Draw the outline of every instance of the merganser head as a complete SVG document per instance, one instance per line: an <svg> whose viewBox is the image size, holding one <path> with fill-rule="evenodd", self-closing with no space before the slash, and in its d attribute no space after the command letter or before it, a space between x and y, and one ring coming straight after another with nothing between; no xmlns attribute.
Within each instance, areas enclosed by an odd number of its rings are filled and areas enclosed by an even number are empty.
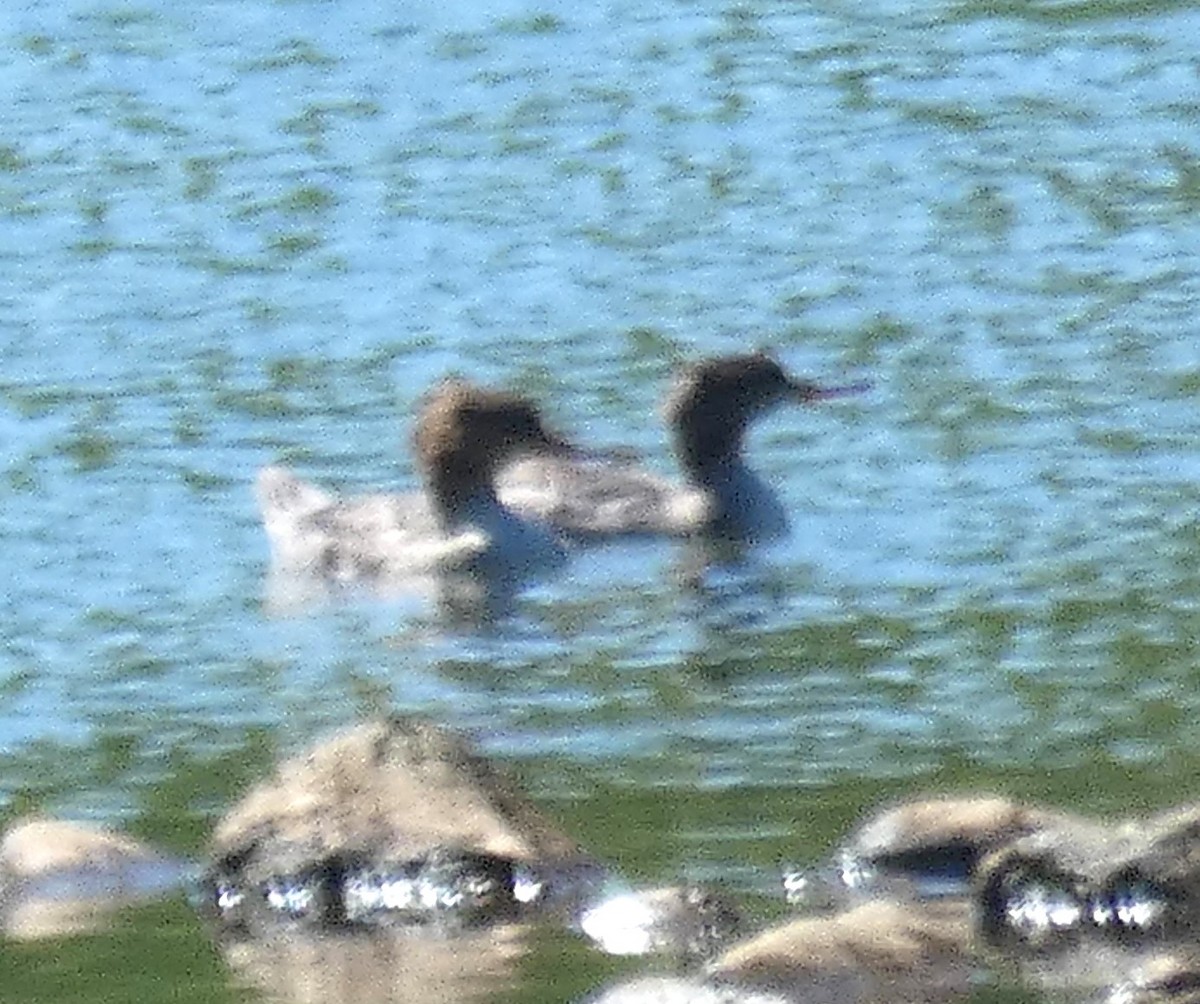
<svg viewBox="0 0 1200 1004"><path fill-rule="evenodd" d="M470 498L495 498L494 477L499 468L520 453L572 454L573 446L546 428L534 403L516 394L482 388L454 378L438 384L425 395L414 427L413 446L418 463L443 518L452 520Z"/></svg>
<svg viewBox="0 0 1200 1004"><path fill-rule="evenodd" d="M752 420L785 402L806 403L826 395L826 391L814 384L791 377L774 358L763 352L712 358L698 362L685 370L666 400L664 414L674 433L677 452L684 467L692 473L735 459L740 450L744 431Z"/></svg>

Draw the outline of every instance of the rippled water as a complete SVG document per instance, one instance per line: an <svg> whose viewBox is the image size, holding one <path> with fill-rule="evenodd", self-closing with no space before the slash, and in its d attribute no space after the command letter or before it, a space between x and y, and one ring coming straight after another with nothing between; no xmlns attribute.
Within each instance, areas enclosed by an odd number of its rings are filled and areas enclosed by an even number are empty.
<svg viewBox="0 0 1200 1004"><path fill-rule="evenodd" d="M991 787L1105 812L1186 798L1200 767L1196 658L1200 635L1200 364L1192 314L1200 285L1200 13L1176 2L683 3L401 5L252 0L200 4L16 1L0 12L0 212L0 531L10 583L0 598L0 792L11 815L34 808L106 820L194 853L227 803L275 757L369 711L405 707L478 732L585 841L637 878L722 877L747 890L768 884L779 861L813 859L877 799L938 787ZM679 359L769 345L795 370L823 378L872 380L870 395L772 419L752 439L752 454L795 512L794 539L735 566L705 568L672 544L619 544L578 556L562 576L524 595L513 618L482 628L447 623L424 603L345 602L280 620L262 608L266 546L249 489L257 467L281 459L318 482L347 490L414 484L405 437L413 400L450 370L531 391L577 439L630 446L672 469L653 407Z"/></svg>

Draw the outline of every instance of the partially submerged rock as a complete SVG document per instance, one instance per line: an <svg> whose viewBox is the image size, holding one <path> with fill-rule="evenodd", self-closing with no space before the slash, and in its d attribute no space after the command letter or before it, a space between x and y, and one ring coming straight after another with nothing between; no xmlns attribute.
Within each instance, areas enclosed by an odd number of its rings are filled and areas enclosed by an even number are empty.
<svg viewBox="0 0 1200 1004"><path fill-rule="evenodd" d="M44 818L19 821L6 831L0 844L0 922L6 937L24 939L59 937L93 929L115 910L180 888L184 865L128 836L87 824Z"/></svg>
<svg viewBox="0 0 1200 1004"><path fill-rule="evenodd" d="M1010 843L1066 818L1059 813L996 796L982 795L967 797L935 797L910 800L887 808L866 819L835 852L831 868L823 872L792 872L784 876L785 891L792 902L842 901L848 894L854 902L864 898L898 894L920 898L969 894L977 867L990 854Z"/></svg>
<svg viewBox="0 0 1200 1004"><path fill-rule="evenodd" d="M1182 946L1154 955L1139 963L1127 977L1109 989L1107 993L1096 999L1097 1004L1200 1004L1200 945Z"/></svg>
<svg viewBox="0 0 1200 1004"><path fill-rule="evenodd" d="M982 865L978 898L980 931L985 944L1017 963L1023 973L1048 986L1099 987L1125 983L1154 960L1171 960L1194 951L1200 936L1200 806L1189 806L1115 823L1074 820L1047 827L1000 850Z"/></svg>
<svg viewBox="0 0 1200 1004"><path fill-rule="evenodd" d="M973 987L976 967L969 950L971 935L970 910L966 903L925 904L915 910L912 904L880 900L831 916L801 919L771 929L728 950L713 963L704 977L688 978L655 977L628 982L603 993L594 1004L895 1004L946 1004L967 998Z"/></svg>
<svg viewBox="0 0 1200 1004"><path fill-rule="evenodd" d="M744 932L745 922L741 912L730 897L718 891L697 886L671 886L610 896L584 912L579 921L579 928L604 952L615 955L674 954L688 958L709 959Z"/></svg>
<svg viewBox="0 0 1200 1004"><path fill-rule="evenodd" d="M548 916L581 929L601 947L710 957L740 929L740 915L725 897L693 887L622 895L619 907L606 910L600 902L610 883L605 869L535 807L505 774L471 751L464 739L418 718L394 717L357 726L280 765L273 776L250 791L217 826L204 885L207 904L226 930L258 934L282 923L307 925L317 930L422 926L442 932Z"/></svg>
<svg viewBox="0 0 1200 1004"><path fill-rule="evenodd" d="M797 920L770 930L726 952L715 962L710 978L713 982L778 994L787 1000L802 1000L809 1004L824 1000L845 1004L880 1000L933 1001L951 1000L969 992L975 967L969 948L971 931L969 909L963 903L923 904L919 909L908 903L878 900L832 916Z"/></svg>
<svg viewBox="0 0 1200 1004"><path fill-rule="evenodd" d="M279 766L273 777L254 788L219 822L212 840L213 863L205 878L210 900L222 922L238 926L262 916L308 920L329 926L397 920L407 923L512 919L533 905L566 902L601 876L600 867L519 792L510 779L470 751L460 738L419 719L397 717L358 726Z"/></svg>

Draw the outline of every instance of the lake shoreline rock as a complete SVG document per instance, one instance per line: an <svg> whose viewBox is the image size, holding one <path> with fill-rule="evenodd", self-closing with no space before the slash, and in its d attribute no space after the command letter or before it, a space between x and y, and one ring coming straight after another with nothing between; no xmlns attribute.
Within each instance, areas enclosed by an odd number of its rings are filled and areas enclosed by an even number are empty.
<svg viewBox="0 0 1200 1004"><path fill-rule="evenodd" d="M356 725L285 761L230 809L215 827L202 885L206 909L226 934L253 934L283 923L320 930L392 927L422 928L445 933L531 919L549 919L585 934L600 949L710 957L743 931L741 911L721 892L688 885L643 891L625 891L607 869L536 807L505 772L474 752L466 738L417 717L395 716Z"/></svg>
<svg viewBox="0 0 1200 1004"><path fill-rule="evenodd" d="M688 885L631 891L529 799L509 775L477 753L468 738L418 717L397 715L356 724L281 762L217 821L197 897L230 964L256 986L270 980L275 960L294 959L290 980L300 996L321 987L322 999L355 1001L356 978L378 1000L466 1000L486 986L513 986L534 922L548 921L586 936L594 947L612 954L674 956L679 975L630 979L589 998L598 1004L870 1004L900 999L916 1004L951 1004L968 998L983 972L1014 972L1027 987L1093 989L1098 1000L1193 1004L1200 981L1200 807L1183 806L1142 817L1107 822L988 795L923 797L887 806L864 818L830 858L828 881L842 892L835 909L815 910L747 937L741 910L721 892ZM0 922L10 938L54 937L92 929L117 909L183 886L194 869L127 836L78 823L31 817L11 825L0 841ZM363 959L409 958L407 973L429 976L397 986L404 973L360 973Z"/></svg>
<svg viewBox="0 0 1200 1004"><path fill-rule="evenodd" d="M26 940L67 936L97 929L118 909L158 897L181 886L187 867L184 863L125 834L85 823L32 816L12 824L0 840L0 933L11 939Z"/></svg>
<svg viewBox="0 0 1200 1004"><path fill-rule="evenodd" d="M272 914L332 926L392 918L409 922L513 920L533 905L570 901L563 887L572 878L585 887L603 880L603 868L524 797L510 779L472 751L461 737L416 718L392 717L355 726L278 765L271 777L254 786L217 824L211 843L211 863L203 879L207 899L220 923L236 926Z"/></svg>

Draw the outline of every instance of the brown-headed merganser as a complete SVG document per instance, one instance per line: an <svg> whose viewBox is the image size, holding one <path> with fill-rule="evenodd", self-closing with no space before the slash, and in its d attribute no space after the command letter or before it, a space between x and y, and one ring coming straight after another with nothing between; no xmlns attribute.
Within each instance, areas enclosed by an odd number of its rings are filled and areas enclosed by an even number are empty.
<svg viewBox="0 0 1200 1004"><path fill-rule="evenodd" d="M267 466L258 475L256 492L271 546L274 572L344 582L365 582L387 587L432 574L461 573L489 578L520 578L559 564L565 554L553 530L510 510L497 497L494 480L499 467L521 453L569 454L572 447L545 427L536 406L523 397L454 379L435 386L425 397L418 413L413 436L414 452L427 489L419 493L379 493L341 499L301 480L283 466Z"/></svg>

